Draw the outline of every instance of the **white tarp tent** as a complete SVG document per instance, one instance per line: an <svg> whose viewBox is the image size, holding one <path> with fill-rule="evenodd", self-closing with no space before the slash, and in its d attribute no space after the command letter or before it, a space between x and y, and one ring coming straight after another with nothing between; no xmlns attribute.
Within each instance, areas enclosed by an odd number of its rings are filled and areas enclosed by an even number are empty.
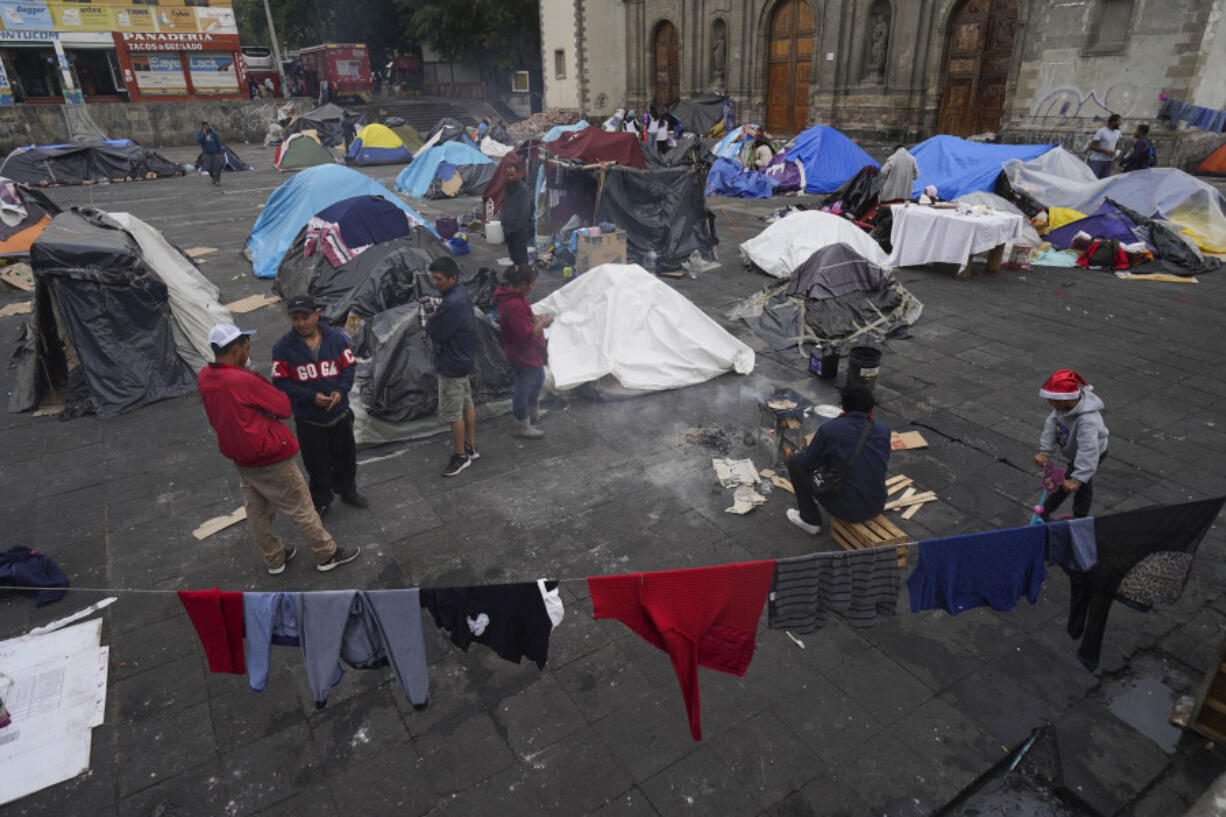
<svg viewBox="0 0 1226 817"><path fill-rule="evenodd" d="M868 234L844 218L816 210L809 210L791 214L771 224L755 237L740 245L742 257L776 278L787 278L818 249L837 243L845 243L869 261L880 266L886 266L887 255Z"/></svg>
<svg viewBox="0 0 1226 817"><path fill-rule="evenodd" d="M148 265L167 286L169 303L174 321L175 345L180 357L197 372L213 360L213 353L207 339L209 328L218 323L228 323L232 321L231 313L220 303L220 291L180 252L168 243L161 232L131 214L119 212L106 214L136 239Z"/></svg>
<svg viewBox="0 0 1226 817"><path fill-rule="evenodd" d="M1096 179L1086 164L1064 149L1056 148L1032 161L1024 162L1014 159L1004 164L1004 170L1014 190L1028 194L1045 207L1066 207L1086 214L1093 213L1108 198L1146 216L1158 214L1189 231L1203 250L1226 253L1226 215L1219 192L1211 185L1175 168L1149 168L1100 179Z"/></svg>
<svg viewBox="0 0 1226 817"><path fill-rule="evenodd" d="M626 389L649 391L677 388L702 383L730 370L743 374L751 373L755 362L754 351L736 339L685 297L636 264L604 264L588 272L532 306L535 312L554 315L553 325L547 330L550 369L555 388L565 390L612 375Z"/></svg>

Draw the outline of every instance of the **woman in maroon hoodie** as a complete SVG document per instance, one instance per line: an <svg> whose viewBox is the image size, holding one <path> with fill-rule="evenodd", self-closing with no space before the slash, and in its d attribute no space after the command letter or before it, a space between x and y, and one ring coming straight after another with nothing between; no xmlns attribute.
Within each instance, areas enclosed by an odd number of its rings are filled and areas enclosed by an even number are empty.
<svg viewBox="0 0 1226 817"><path fill-rule="evenodd" d="M536 286L536 271L530 264L513 266L505 275L507 285L496 290L494 296L498 309L498 319L504 352L515 373L512 402L512 409L517 425L514 436L527 439L539 439L545 435L535 424L539 422L539 395L544 382L544 366L547 360L547 345L542 331L553 322L549 315L534 316L526 298Z"/></svg>

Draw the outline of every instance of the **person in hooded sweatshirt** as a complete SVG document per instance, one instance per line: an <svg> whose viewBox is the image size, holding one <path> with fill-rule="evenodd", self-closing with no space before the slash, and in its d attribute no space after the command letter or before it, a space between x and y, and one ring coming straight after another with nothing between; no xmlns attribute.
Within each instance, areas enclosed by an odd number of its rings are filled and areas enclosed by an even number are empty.
<svg viewBox="0 0 1226 817"><path fill-rule="evenodd" d="M1072 494L1074 517L1085 517L1089 515L1093 497L1093 479L1101 462L1107 454L1109 433L1102 416L1105 406L1082 376L1071 370L1058 370L1040 388L1040 396L1046 399L1053 409L1046 420L1040 440L1040 451L1033 459L1039 467L1051 461L1057 449L1067 462L1066 478L1061 487L1046 498L1040 514L1044 521Z"/></svg>
<svg viewBox="0 0 1226 817"><path fill-rule="evenodd" d="M545 433L537 427L540 420L539 397L544 381L544 366L547 360L547 346L543 331L553 322L550 315L535 316L526 298L535 289L537 274L535 268L528 264L518 264L505 273L506 286L497 288L493 296L497 304L499 328L505 354L515 373L512 400L512 410L516 423L515 436L526 439L540 439Z"/></svg>

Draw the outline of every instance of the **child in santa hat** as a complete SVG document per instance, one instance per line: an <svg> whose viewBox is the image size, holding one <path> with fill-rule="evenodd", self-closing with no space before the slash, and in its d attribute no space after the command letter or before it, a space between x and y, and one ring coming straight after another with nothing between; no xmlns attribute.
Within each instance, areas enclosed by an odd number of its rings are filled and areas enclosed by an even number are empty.
<svg viewBox="0 0 1226 817"><path fill-rule="evenodd" d="M1051 460L1057 449L1068 463L1065 480L1060 488L1049 494L1043 506L1041 515L1044 520L1061 505L1069 494L1074 494L1073 509L1075 517L1088 517L1093 497L1093 480L1101 460L1106 456L1109 433L1102 417L1104 404L1081 375L1071 370L1058 370L1040 388L1040 396L1047 399L1053 410L1047 418L1040 440L1040 451L1033 460L1040 467Z"/></svg>

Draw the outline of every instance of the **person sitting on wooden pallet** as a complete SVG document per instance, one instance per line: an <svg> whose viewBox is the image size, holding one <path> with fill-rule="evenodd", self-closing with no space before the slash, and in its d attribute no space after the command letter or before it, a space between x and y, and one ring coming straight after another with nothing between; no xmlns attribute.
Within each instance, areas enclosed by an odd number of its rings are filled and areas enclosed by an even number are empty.
<svg viewBox="0 0 1226 817"><path fill-rule="evenodd" d="M836 518L854 523L871 519L881 514L887 500L885 482L891 450L891 430L885 423L872 420L875 400L872 391L859 385L844 390L842 397L843 414L820 427L806 448L788 459L787 466L799 509L787 510L787 519L805 532L814 535L821 532L822 518L818 503ZM815 485L815 475L823 482L822 486Z"/></svg>

